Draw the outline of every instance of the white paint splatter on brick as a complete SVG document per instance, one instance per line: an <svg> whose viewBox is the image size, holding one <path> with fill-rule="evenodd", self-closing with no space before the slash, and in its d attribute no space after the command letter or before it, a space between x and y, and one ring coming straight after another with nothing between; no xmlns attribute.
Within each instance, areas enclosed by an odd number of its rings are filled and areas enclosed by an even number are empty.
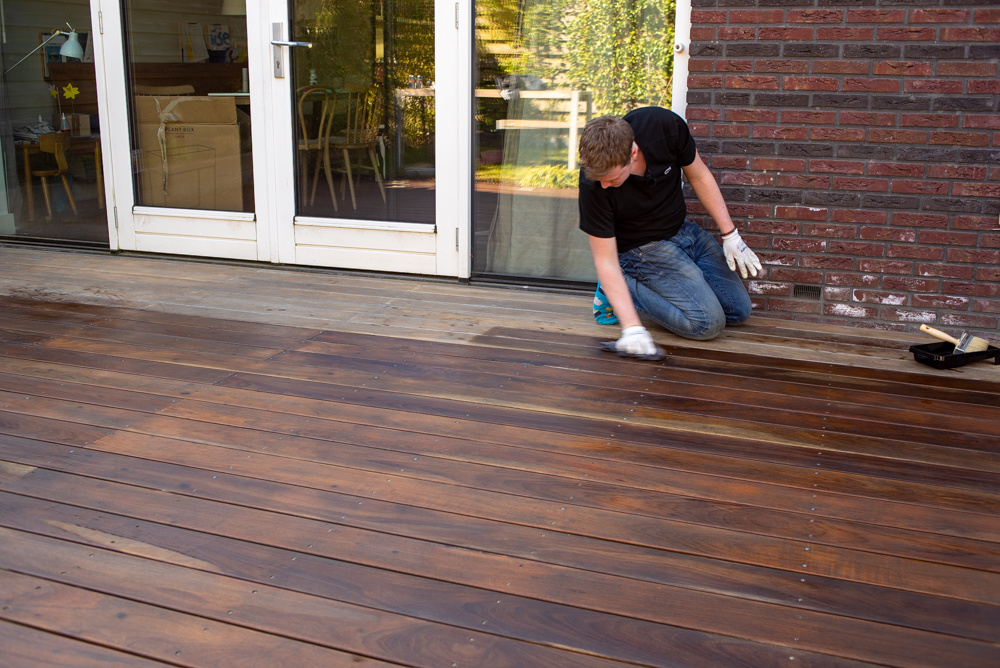
<svg viewBox="0 0 1000 668"><path fill-rule="evenodd" d="M930 322L934 322L937 314L933 312L919 312L899 311L897 314L898 320L908 322L918 322L923 323Z"/></svg>
<svg viewBox="0 0 1000 668"><path fill-rule="evenodd" d="M869 312L866 308L854 306L847 304L835 304L831 305L831 314L846 317L856 317L860 318L869 316Z"/></svg>

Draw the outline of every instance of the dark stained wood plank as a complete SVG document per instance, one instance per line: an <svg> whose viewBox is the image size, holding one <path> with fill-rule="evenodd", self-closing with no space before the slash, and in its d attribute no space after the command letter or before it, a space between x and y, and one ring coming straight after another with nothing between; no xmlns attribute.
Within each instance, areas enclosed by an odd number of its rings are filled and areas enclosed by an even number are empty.
<svg viewBox="0 0 1000 668"><path fill-rule="evenodd" d="M69 666L76 668L163 668L172 664L144 659L135 655L108 649L104 647L37 630L31 627L0 621L0 646L3 652L3 660L6 665L19 668L65 668Z"/></svg>
<svg viewBox="0 0 1000 668"><path fill-rule="evenodd" d="M272 666L284 663L303 666L397 665L293 641L271 634L255 632L230 624L215 622L209 624L201 618L49 581L0 570L0 619L80 640L134 653L144 658L190 666L216 666L223 665ZM77 610L87 610L82 616Z"/></svg>

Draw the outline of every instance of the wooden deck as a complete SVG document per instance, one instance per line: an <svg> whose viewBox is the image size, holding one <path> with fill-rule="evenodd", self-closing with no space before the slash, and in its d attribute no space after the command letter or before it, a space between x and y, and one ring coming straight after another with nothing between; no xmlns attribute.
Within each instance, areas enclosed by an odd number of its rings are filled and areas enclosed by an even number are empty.
<svg viewBox="0 0 1000 668"><path fill-rule="evenodd" d="M954 668L1000 666L1000 368L983 363L943 372L914 363L906 348L923 337L758 319L711 342L695 344L654 332L671 354L662 364L622 360L595 349L614 332L591 323L588 295L151 258L0 247L0 665L7 666L514 666L919 666Z"/></svg>

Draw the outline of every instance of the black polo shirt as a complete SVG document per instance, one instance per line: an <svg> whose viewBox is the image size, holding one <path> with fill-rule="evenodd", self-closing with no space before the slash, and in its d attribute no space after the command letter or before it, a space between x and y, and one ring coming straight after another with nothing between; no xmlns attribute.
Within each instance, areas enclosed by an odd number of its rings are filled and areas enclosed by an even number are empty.
<svg viewBox="0 0 1000 668"><path fill-rule="evenodd" d="M616 237L619 254L652 241L669 239L679 230L687 214L682 191L681 168L691 164L696 157L696 146L685 121L674 112L658 107L646 107L634 110L623 117L633 129L636 143L646 160L646 175L631 175L620 187L604 189L599 182L591 181L580 172L579 193L580 229L591 236L602 238Z"/></svg>

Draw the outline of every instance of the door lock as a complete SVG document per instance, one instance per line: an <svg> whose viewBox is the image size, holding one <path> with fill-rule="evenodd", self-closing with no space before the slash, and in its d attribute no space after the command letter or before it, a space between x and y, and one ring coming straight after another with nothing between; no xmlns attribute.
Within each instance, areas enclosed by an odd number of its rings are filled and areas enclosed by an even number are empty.
<svg viewBox="0 0 1000 668"><path fill-rule="evenodd" d="M284 55L281 47L298 48L312 48L314 44L310 42L290 41L283 39L283 23L276 22L272 24L272 30L273 38L271 42L272 47L274 74L274 78L285 78Z"/></svg>

